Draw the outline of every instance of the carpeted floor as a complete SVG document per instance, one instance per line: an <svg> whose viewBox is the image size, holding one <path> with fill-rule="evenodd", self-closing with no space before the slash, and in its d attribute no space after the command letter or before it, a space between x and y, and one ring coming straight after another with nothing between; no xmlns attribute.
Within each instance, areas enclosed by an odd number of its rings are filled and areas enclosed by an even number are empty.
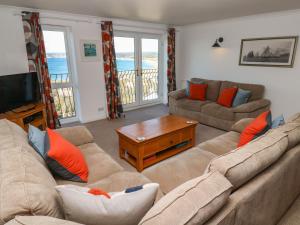
<svg viewBox="0 0 300 225"><path fill-rule="evenodd" d="M94 135L96 143L104 150L114 159L120 164L127 170L132 171L136 171L133 167L125 161L119 158L118 149L118 138L115 129L120 127L139 122L147 120L168 114L168 106L160 104L162 105L158 105L131 111L126 112L126 117L124 118L110 121L106 119L88 123L84 124L91 132ZM210 127L204 125L198 124L196 131L196 144L203 142L225 133L224 131L220 130ZM70 124L67 126L74 125L78 125L75 123L74 124Z"/></svg>

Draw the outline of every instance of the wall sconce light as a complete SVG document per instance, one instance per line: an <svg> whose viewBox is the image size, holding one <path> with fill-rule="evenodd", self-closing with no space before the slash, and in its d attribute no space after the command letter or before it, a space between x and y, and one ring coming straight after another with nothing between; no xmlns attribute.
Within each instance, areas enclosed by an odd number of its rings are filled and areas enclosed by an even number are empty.
<svg viewBox="0 0 300 225"><path fill-rule="evenodd" d="M220 38L216 39L215 43L211 46L215 48L218 47L216 48L221 47L220 42L221 44L224 40L224 38L222 37L218 37Z"/></svg>

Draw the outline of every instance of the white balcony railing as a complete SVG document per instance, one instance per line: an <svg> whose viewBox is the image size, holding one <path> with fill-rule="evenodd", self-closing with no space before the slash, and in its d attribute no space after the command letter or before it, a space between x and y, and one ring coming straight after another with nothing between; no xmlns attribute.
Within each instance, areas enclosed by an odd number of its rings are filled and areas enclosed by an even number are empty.
<svg viewBox="0 0 300 225"><path fill-rule="evenodd" d="M122 102L123 105L135 103L136 101L136 85L138 85L136 82L136 77L137 71L135 70L125 70L123 71L118 71L118 75L120 86L120 91ZM142 100L145 101L154 100L158 98L158 70L156 69L144 69L141 74L142 82L141 88L142 90Z"/></svg>
<svg viewBox="0 0 300 225"><path fill-rule="evenodd" d="M70 79L69 74L51 74L50 77L51 77L52 93L54 100L54 102L56 109L59 118L62 119L68 118L76 116L74 99L73 88L70 82Z"/></svg>

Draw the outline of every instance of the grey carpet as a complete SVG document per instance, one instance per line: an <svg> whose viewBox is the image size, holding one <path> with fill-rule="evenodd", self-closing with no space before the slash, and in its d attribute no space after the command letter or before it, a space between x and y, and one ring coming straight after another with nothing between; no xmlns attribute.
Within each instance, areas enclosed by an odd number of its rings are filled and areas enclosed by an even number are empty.
<svg viewBox="0 0 300 225"><path fill-rule="evenodd" d="M126 117L121 119L113 120L106 120L106 119L88 123L84 124L91 132L94 135L96 143L105 151L115 160L128 171L136 171L133 167L125 161L119 158L118 149L118 138L115 129L124 126L143 121L162 116L168 114L168 107L163 104L139 109L126 112ZM215 128L209 127L198 123L196 130L196 144L203 142L225 133L224 131ZM79 123L75 123L67 125L70 126L78 124Z"/></svg>

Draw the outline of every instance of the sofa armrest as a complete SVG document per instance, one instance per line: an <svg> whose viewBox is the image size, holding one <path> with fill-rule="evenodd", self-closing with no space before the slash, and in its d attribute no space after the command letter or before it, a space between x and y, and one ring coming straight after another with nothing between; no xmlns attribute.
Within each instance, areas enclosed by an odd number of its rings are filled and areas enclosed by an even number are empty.
<svg viewBox="0 0 300 225"><path fill-rule="evenodd" d="M173 91L168 94L168 96L177 100L181 98L187 97L186 96L186 89L181 89L179 90Z"/></svg>
<svg viewBox="0 0 300 225"><path fill-rule="evenodd" d="M16 216L14 219L4 224L7 225L55 225L83 225L81 224L65 220L59 219L53 217L45 216Z"/></svg>
<svg viewBox="0 0 300 225"><path fill-rule="evenodd" d="M90 131L84 126L75 126L73 127L68 127L62 128L55 130L55 131L61 135L67 140L73 144L77 146L78 146L89 143L94 142L94 138Z"/></svg>
<svg viewBox="0 0 300 225"><path fill-rule="evenodd" d="M260 109L265 107L270 106L271 103L270 100L264 99L259 99L261 100L252 101L245 104L243 104L232 109L234 113L249 113L254 112Z"/></svg>
<svg viewBox="0 0 300 225"><path fill-rule="evenodd" d="M246 118L242 119L237 122L232 126L231 131L234 131L240 133L253 121L254 121L254 118Z"/></svg>

